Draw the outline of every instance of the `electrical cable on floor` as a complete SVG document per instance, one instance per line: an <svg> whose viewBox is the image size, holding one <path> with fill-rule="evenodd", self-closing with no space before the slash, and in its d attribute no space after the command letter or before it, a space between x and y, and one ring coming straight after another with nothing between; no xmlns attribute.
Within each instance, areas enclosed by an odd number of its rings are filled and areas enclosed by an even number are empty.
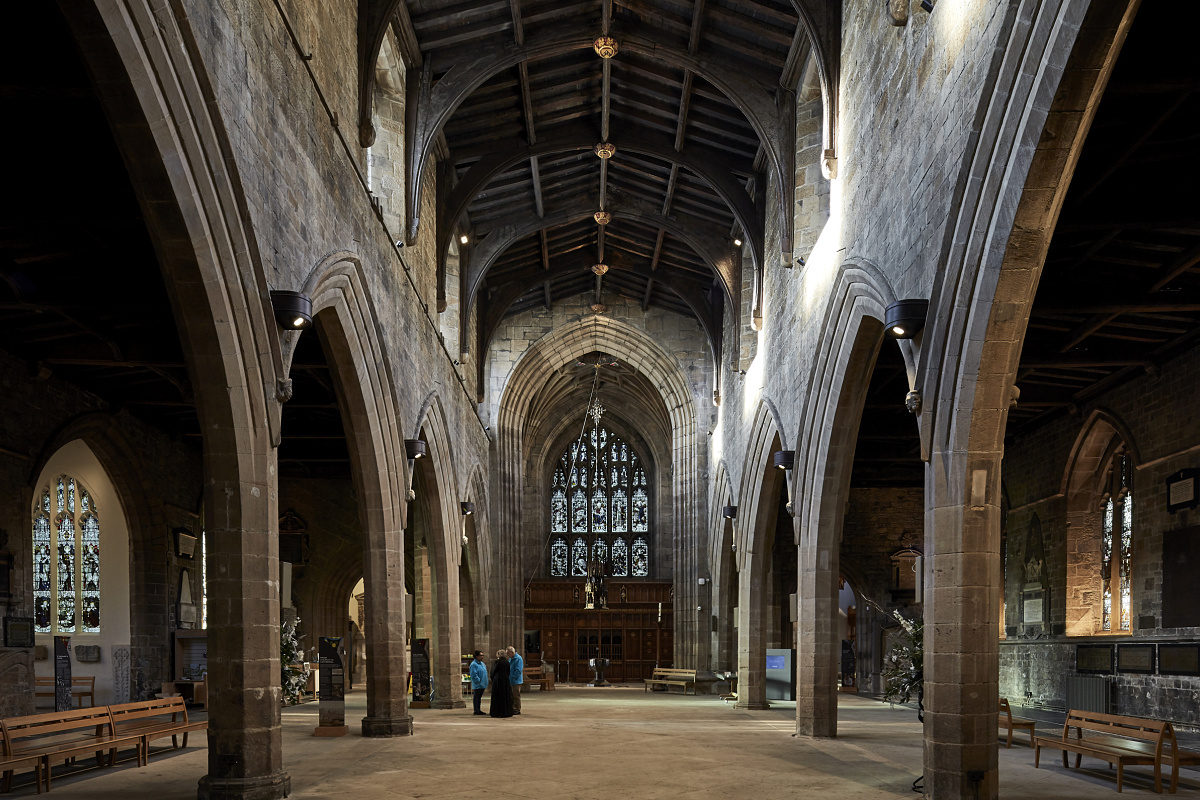
<svg viewBox="0 0 1200 800"><path fill-rule="evenodd" d="M574 475L576 465L582 450L581 444L586 431L588 417L587 410L590 410L594 401L598 385L599 369L595 368L593 382L587 403L579 437L576 441L572 453L572 460L567 475ZM553 532L546 535L536 563L541 564L547 547L554 535ZM535 577L531 577L526 585L525 590L528 591Z"/></svg>

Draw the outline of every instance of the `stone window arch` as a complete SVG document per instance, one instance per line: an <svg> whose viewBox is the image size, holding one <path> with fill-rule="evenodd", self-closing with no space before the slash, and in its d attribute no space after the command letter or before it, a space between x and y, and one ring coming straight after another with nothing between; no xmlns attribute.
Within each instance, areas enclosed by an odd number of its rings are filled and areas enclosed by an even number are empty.
<svg viewBox="0 0 1200 800"><path fill-rule="evenodd" d="M1131 633L1133 613L1132 574L1135 550L1134 452L1126 437L1111 421L1102 418L1095 421L1078 445L1067 480L1068 499L1066 633L1077 636Z"/></svg>

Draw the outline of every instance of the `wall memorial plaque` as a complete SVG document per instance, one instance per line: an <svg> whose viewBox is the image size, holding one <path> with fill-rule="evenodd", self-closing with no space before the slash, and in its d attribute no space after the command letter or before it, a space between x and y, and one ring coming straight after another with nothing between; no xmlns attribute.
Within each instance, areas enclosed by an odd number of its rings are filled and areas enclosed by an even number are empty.
<svg viewBox="0 0 1200 800"><path fill-rule="evenodd" d="M1163 558L1162 628L1200 627L1200 603L1195 602L1195 588L1200 582L1200 525L1186 528L1163 532Z"/></svg>
<svg viewBox="0 0 1200 800"><path fill-rule="evenodd" d="M34 632L34 619L30 617L5 617L4 622L4 643L5 647L26 648L35 647Z"/></svg>
<svg viewBox="0 0 1200 800"><path fill-rule="evenodd" d="M1119 672L1146 674L1153 674L1155 670L1155 644L1119 644L1117 650L1117 668Z"/></svg>
<svg viewBox="0 0 1200 800"><path fill-rule="evenodd" d="M1198 477L1200 477L1200 470L1193 468L1180 470L1167 478L1168 511L1173 514L1180 510L1196 507L1200 500L1197 489Z"/></svg>
<svg viewBox="0 0 1200 800"><path fill-rule="evenodd" d="M1160 643L1159 648L1159 673L1165 675L1177 675L1200 676L1200 643Z"/></svg>
<svg viewBox="0 0 1200 800"><path fill-rule="evenodd" d="M345 671L341 651L342 637L321 637L318 650L319 664L319 724L314 732L315 736L327 737L344 736L350 731L345 723Z"/></svg>
<svg viewBox="0 0 1200 800"><path fill-rule="evenodd" d="M1082 644L1076 646L1076 672L1084 674L1112 674L1114 665L1114 647L1110 644Z"/></svg>
<svg viewBox="0 0 1200 800"><path fill-rule="evenodd" d="M54 636L55 648L54 665L55 673L55 712L70 711L73 707L72 690L71 660L69 644L71 637L63 636Z"/></svg>

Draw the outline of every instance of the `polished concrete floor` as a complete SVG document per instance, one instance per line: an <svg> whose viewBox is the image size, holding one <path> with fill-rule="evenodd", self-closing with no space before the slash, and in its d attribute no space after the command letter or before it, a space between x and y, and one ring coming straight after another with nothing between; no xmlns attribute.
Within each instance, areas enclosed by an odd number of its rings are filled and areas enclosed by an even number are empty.
<svg viewBox="0 0 1200 800"><path fill-rule="evenodd" d="M316 703L283 710L284 764L292 779L292 798L470 798L512 796L542 800L636 798L746 798L756 800L787 798L915 798L911 785L921 772L921 732L914 710L843 694L839 708L839 737L833 741L794 738L794 703L782 702L768 711L740 711L714 697L656 693L629 688L560 687L552 693L526 692L523 715L506 720L472 716L470 708L448 711L413 709L417 734L402 739L316 738L311 735L318 716ZM195 798L197 781L207 769L203 735L183 751L160 751L140 770L130 761L105 770L87 769L54 780L53 797L116 800ZM1001 798L1115 798L1115 772L1099 761L1085 762L1083 771L1066 770L1051 753L1036 771L1027 741L1000 751ZM1153 795L1148 767L1128 769L1125 795ZM1200 796L1200 771L1186 770L1178 797ZM365 695L358 691L347 698L347 719L354 723L365 714ZM14 790L14 796L34 795L32 785ZM1061 730L1049 722L1038 733L1053 734Z"/></svg>

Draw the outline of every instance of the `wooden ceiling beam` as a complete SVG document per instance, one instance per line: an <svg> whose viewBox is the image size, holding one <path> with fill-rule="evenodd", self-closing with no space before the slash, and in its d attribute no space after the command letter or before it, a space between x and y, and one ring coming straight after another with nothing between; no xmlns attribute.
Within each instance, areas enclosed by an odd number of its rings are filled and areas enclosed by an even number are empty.
<svg viewBox="0 0 1200 800"><path fill-rule="evenodd" d="M544 217L544 207L541 183L540 169L537 156L531 156L529 160L532 181L531 179L536 212L539 217Z"/></svg>
<svg viewBox="0 0 1200 800"><path fill-rule="evenodd" d="M1196 244L1173 261L1161 268L1158 279L1151 285L1150 292L1157 292L1161 290L1195 266L1200 260L1200 244Z"/></svg>

